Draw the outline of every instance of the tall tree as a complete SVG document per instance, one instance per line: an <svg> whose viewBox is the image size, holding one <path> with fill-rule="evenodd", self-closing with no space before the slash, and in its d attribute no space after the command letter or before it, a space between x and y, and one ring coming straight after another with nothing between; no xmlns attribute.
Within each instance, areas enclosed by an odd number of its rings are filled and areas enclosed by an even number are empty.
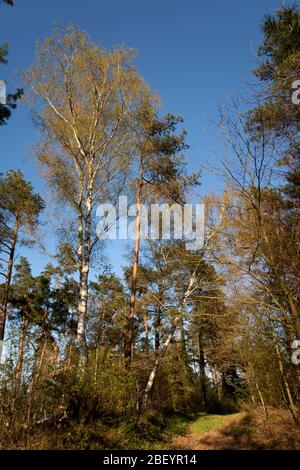
<svg viewBox="0 0 300 470"><path fill-rule="evenodd" d="M73 253L77 261L80 284L80 292L77 337L82 366L87 362L87 351L85 333L88 296L88 280L92 253L97 245L98 239L92 232L93 215L98 204L109 201L116 195L124 180L131 158L133 136L131 116L140 100L149 91L134 68L132 51L121 48L105 51L91 42L86 34L74 27L48 38L38 46L35 63L27 73L27 79L34 93L42 100L43 106L40 114L45 139L38 151L38 161L42 165L46 179L59 196L68 203L77 216L77 253Z"/></svg>
<svg viewBox="0 0 300 470"><path fill-rule="evenodd" d="M0 233L1 235L0 246L2 269L1 273L5 280L1 301L0 314L0 356L1 356L4 338L8 299L12 275L15 253L17 244L23 244L29 241L28 236L33 234L38 222L38 216L44 207L44 203L40 196L34 192L31 183L25 181L21 172L9 170L6 175L0 178Z"/></svg>
<svg viewBox="0 0 300 470"><path fill-rule="evenodd" d="M272 15L267 15L262 23L263 41L258 50L258 54L261 61L260 65L254 70L254 75L258 77L261 83L258 93L256 107L248 112L249 120L249 127L255 136L260 135L267 130L273 135L279 150L277 157L285 170L285 176L287 180L286 194L292 205L299 206L300 192L300 153L299 134L300 110L299 105L294 102L292 98L296 90L300 74L300 13L297 4L290 6L282 6Z"/></svg>
<svg viewBox="0 0 300 470"><path fill-rule="evenodd" d="M15 266L15 273L13 277L13 283L9 297L12 315L11 316L13 320L18 320L20 324L19 340L18 345L18 355L15 368L15 384L18 389L21 382L26 344L29 326L30 322L33 321L35 314L33 294L34 290L34 279L32 275L30 265L27 259L21 256L19 261Z"/></svg>
<svg viewBox="0 0 300 470"><path fill-rule="evenodd" d="M185 142L185 130L176 135L177 125L183 121L181 117L170 114L160 119L153 105L145 100L140 107L136 116L137 123L136 127L138 136L137 140L138 174L134 181L137 213L136 222L134 256L131 281L130 304L127 339L125 343L125 360L128 364L132 356L134 347L134 336L136 317L136 299L141 236L142 208L147 201L154 200L182 203L184 198L184 193L186 189L198 183L199 172L189 176L185 175L185 161L181 152L188 148Z"/></svg>
<svg viewBox="0 0 300 470"><path fill-rule="evenodd" d="M197 287L197 280L203 266L203 260L200 253L188 252L183 246L181 242L164 243L156 249L155 264L157 265L158 258L161 257L165 268L161 270L161 263L158 264L160 275L164 276L165 280L163 302L158 296L155 290L149 290L149 294L155 303L161 304L166 320L164 337L160 337L160 347L156 352L154 360L141 401L141 411L148 405L150 395L153 389L156 379L158 371L165 356L168 351L175 334L179 329L181 336L181 351L184 357L186 372L188 372L189 366L186 357L185 341L184 335L184 324L185 318L189 315L192 295Z"/></svg>

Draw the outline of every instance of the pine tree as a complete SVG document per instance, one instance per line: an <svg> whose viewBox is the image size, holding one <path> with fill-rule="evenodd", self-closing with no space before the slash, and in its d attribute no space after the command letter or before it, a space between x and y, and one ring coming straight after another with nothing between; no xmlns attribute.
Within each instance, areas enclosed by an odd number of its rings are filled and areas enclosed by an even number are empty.
<svg viewBox="0 0 300 470"><path fill-rule="evenodd" d="M21 172L9 170L6 175L0 178L0 212L1 210L0 231L1 237L0 246L2 269L1 273L5 280L4 287L1 298L0 319L0 357L4 339L8 300L16 248L18 244L28 243L37 225L39 215L44 207L44 203L40 196L34 192L31 183L25 181Z"/></svg>

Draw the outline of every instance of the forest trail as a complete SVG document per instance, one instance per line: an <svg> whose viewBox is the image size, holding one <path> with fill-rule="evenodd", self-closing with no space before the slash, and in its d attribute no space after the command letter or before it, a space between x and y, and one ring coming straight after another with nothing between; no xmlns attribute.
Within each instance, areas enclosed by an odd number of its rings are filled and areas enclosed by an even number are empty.
<svg viewBox="0 0 300 470"><path fill-rule="evenodd" d="M252 412L244 412L246 411L227 415L202 414L189 426L187 432L183 435L174 437L170 444L169 448L179 450L232 450L263 449L298 449L300 438L300 427L296 430L292 422L288 412L273 412L268 420L265 419L260 411Z"/></svg>
<svg viewBox="0 0 300 470"><path fill-rule="evenodd" d="M234 413L236 414L222 415L206 414L202 415L188 427L188 432L184 435L175 437L171 443L171 448L181 450L181 449L190 450L204 450L227 449L237 449L233 436L226 432L236 426L238 426L245 416L245 413Z"/></svg>

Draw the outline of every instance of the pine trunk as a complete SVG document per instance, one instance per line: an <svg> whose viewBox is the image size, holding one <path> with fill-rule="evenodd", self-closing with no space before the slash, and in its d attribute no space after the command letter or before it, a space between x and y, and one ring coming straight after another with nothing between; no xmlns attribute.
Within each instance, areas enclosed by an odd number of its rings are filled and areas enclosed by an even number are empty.
<svg viewBox="0 0 300 470"><path fill-rule="evenodd" d="M0 361L2 356L3 348L5 333L5 328L7 316L7 308L8 304L9 292L11 282L13 266L15 250L17 242L18 233L20 226L19 220L17 218L15 224L12 234L12 238L9 253L8 265L5 284L3 297L0 310Z"/></svg>
<svg viewBox="0 0 300 470"><path fill-rule="evenodd" d="M134 351L135 329L136 309L136 303L137 283L139 263L140 239L141 228L142 206L142 188L143 184L142 175L142 169L141 172L141 176L137 184L136 202L137 208L137 214L135 236L135 240L134 259L132 276L131 285L130 308L125 341L124 354L125 363L128 367L133 357Z"/></svg>

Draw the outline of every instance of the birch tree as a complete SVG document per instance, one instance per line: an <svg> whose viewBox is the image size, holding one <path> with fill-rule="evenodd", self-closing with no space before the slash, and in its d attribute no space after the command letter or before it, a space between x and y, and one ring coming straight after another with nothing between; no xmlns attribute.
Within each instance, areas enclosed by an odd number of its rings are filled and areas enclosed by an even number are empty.
<svg viewBox="0 0 300 470"><path fill-rule="evenodd" d="M147 406L150 394L153 388L159 367L169 348L171 342L177 330L182 328L183 318L187 311L191 297L198 285L200 272L203 267L203 260L201 254L193 253L189 253L177 244L173 246L161 246L161 251L166 269L164 275L168 272L169 286L168 292L165 290L163 303L155 292L149 292L150 299L152 297L153 301L161 305L166 314L168 321L165 337L161 339L161 343L160 347L156 352L155 360L148 378L148 380L142 396L140 411L144 410ZM180 291L180 296L176 295L176 291Z"/></svg>
<svg viewBox="0 0 300 470"><path fill-rule="evenodd" d="M80 285L78 313L77 338L82 366L87 362L87 348L85 335L87 311L89 273L92 253L97 245L98 239L92 232L93 215L98 204L111 200L123 181L129 168L134 146L134 135L132 127L132 116L142 96L149 92L147 87L133 66L134 52L119 47L107 52L93 43L86 34L75 27L71 27L66 31L57 33L38 44L35 63L26 74L26 79L35 95L41 99L41 106L38 113L44 137L43 141L37 152L37 158L43 169L45 178L58 196L67 203L77 217L77 252L73 254L76 258Z"/></svg>

